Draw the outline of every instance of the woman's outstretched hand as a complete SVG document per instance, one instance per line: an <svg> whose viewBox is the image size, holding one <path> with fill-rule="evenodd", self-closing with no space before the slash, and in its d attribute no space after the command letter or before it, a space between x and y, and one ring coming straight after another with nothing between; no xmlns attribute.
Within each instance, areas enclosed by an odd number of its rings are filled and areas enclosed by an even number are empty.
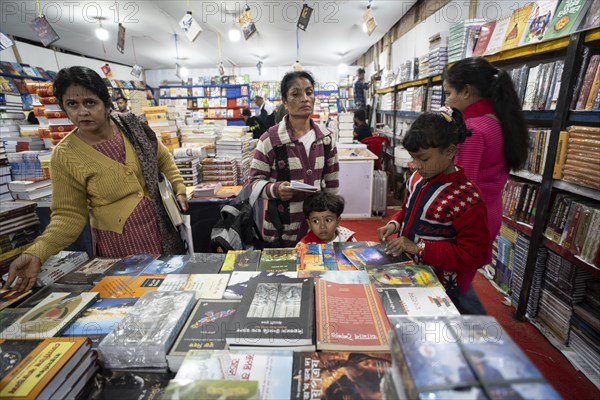
<svg viewBox="0 0 600 400"><path fill-rule="evenodd" d="M278 188L278 197L283 201L290 201L292 198L294 194L294 190L290 188L290 182L285 181L280 184Z"/></svg>
<svg viewBox="0 0 600 400"><path fill-rule="evenodd" d="M27 253L23 253L10 264L8 278L2 287L2 289L9 290L16 278L16 285L13 289L21 292L31 290L35 284L37 277L42 265L41 260L37 257Z"/></svg>

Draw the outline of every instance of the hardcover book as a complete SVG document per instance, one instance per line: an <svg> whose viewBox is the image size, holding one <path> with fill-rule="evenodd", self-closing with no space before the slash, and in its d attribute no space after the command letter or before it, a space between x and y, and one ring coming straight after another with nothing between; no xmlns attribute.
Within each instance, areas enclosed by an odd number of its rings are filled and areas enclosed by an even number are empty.
<svg viewBox="0 0 600 400"><path fill-rule="evenodd" d="M261 278L250 280L237 311L231 322L231 329L227 332L226 340L229 345L274 346L288 347L293 346L304 346L313 344L314 320L314 284L311 278Z"/></svg>
<svg viewBox="0 0 600 400"><path fill-rule="evenodd" d="M222 299L229 280L229 274L168 274L158 289L160 291L195 291L196 298L213 299Z"/></svg>
<svg viewBox="0 0 600 400"><path fill-rule="evenodd" d="M136 298L110 298L104 299L100 298L82 313L82 315L73 322L65 331L61 336L82 336L90 338L92 342L92 348L97 348L99 344L106 335L111 332L132 309L138 299Z"/></svg>
<svg viewBox="0 0 600 400"><path fill-rule="evenodd" d="M589 7L594 3L587 0L563 0L559 4L551 21L549 27L544 36L544 40L555 38L567 35L577 30L581 24Z"/></svg>
<svg viewBox="0 0 600 400"><path fill-rule="evenodd" d="M430 316L461 315L448 296L443 288L439 287L400 287L398 288L381 288L377 289L383 304L385 311L388 316L406 315L413 316Z"/></svg>
<svg viewBox="0 0 600 400"><path fill-rule="evenodd" d="M422 287L429 287L442 286L431 266L421 265L405 265L401 263L399 264L390 264L375 268L369 276L371 282L378 287L395 287L399 286Z"/></svg>
<svg viewBox="0 0 600 400"><path fill-rule="evenodd" d="M382 399L381 385L385 370L391 367L391 355L383 353L318 352L317 352L300 352L294 354L294 360L291 399L301 400L334 399L342 398L350 392L356 398L367 399Z"/></svg>
<svg viewBox="0 0 600 400"><path fill-rule="evenodd" d="M32 340L38 345L32 350L31 345L17 342L30 342L29 340L5 341L0 342L3 358L9 356L13 358L5 361L16 363L0 382L0 398L7 399L15 399L52 398L53 394L59 389L66 379L90 350L90 342L85 338L49 338L42 340Z"/></svg>
<svg viewBox="0 0 600 400"><path fill-rule="evenodd" d="M144 294L136 303L132 309L112 331L102 341L97 349L106 368L167 368L166 356L182 326L185 322L195 303L194 292L169 292L155 291Z"/></svg>
<svg viewBox="0 0 600 400"><path fill-rule="evenodd" d="M209 379L221 379L237 381L258 381L259 389L259 398L264 400L277 399L289 399L292 382L293 352L289 351L238 351L216 350L212 351L206 350L190 350L184 360L178 372L173 381L182 384Z"/></svg>
<svg viewBox="0 0 600 400"><path fill-rule="evenodd" d="M99 297L104 298L138 298L147 292L153 291L157 290L165 278L165 275L153 275L149 276L105 276L98 284L93 287L90 291L99 293Z"/></svg>
<svg viewBox="0 0 600 400"><path fill-rule="evenodd" d="M98 282L106 271L115 263L120 260L115 258L94 258L83 265L79 268L67 274L56 281L57 284L66 285L91 285Z"/></svg>
<svg viewBox="0 0 600 400"><path fill-rule="evenodd" d="M227 252L227 255L220 271L226 272L234 271L257 271L260 260L261 254L261 250L231 250Z"/></svg>
<svg viewBox="0 0 600 400"><path fill-rule="evenodd" d="M264 248L262 251L258 268L259 271L270 272L281 272L296 271L296 251L292 248Z"/></svg>
<svg viewBox="0 0 600 400"><path fill-rule="evenodd" d="M316 295L317 349L322 350L347 351L389 351L388 332L390 328L386 314L378 294L373 285L369 284L338 284L318 279L316 283Z"/></svg>
<svg viewBox="0 0 600 400"><path fill-rule="evenodd" d="M253 272L241 271L233 271L231 275L227 286L223 295L223 298L228 299L241 299L243 296L248 286L250 280L254 278L263 278L282 277L297 278L297 272L261 272L257 271Z"/></svg>
<svg viewBox="0 0 600 400"><path fill-rule="evenodd" d="M167 356L169 367L171 371L177 372L185 356L189 350L216 350L225 349L226 345L225 336L226 332L229 328L230 321L235 313L239 304L239 300L222 300L204 301L200 300L196 305L181 331L175 343Z"/></svg>
<svg viewBox="0 0 600 400"><path fill-rule="evenodd" d="M3 338L16 338L20 339L31 338L46 338L58 335L86 308L96 299L97 293L86 292L79 294L57 292L52 293L36 306L6 329L0 335Z"/></svg>

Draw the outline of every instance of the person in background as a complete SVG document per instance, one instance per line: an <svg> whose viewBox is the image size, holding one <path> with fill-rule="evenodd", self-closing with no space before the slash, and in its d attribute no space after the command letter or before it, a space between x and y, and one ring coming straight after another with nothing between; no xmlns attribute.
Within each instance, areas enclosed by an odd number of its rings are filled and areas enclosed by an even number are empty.
<svg viewBox="0 0 600 400"><path fill-rule="evenodd" d="M242 117L249 129L252 134L253 139L259 139L262 134L266 131L266 127L264 125L261 120L254 116L253 117L250 109L242 109Z"/></svg>
<svg viewBox="0 0 600 400"><path fill-rule="evenodd" d="M116 98L116 102L118 109L119 112L124 113L129 111L128 104L128 100L121 94Z"/></svg>
<svg viewBox="0 0 600 400"><path fill-rule="evenodd" d="M526 123L521 110L521 104L510 77L506 72L495 67L484 58L467 58L457 62L446 71L444 79L444 88L447 106L460 110L464 117L467 127L473 134L458 146L455 163L463 169L466 177L480 188L488 210L488 223L490 238L495 239L500 229L502 218L502 191L508 179L509 171L523 168L528 157L529 145L529 136Z"/></svg>
<svg viewBox="0 0 600 400"><path fill-rule="evenodd" d="M47 259L75 241L89 218L95 243L95 256L117 258L138 254L184 254L185 250L179 234L173 225L165 209L158 187L159 175L162 171L171 184L181 207L185 212L188 208L185 186L169 152L146 123L142 122L132 113L111 112L112 102L107 88L99 74L87 67L75 66L59 70L54 82L54 93L60 105L76 128L55 147L52 153L50 168L53 188L50 223L42 234L10 265L8 278L2 289L9 289L16 279L15 289L19 291L30 290L34 285L41 266Z"/></svg>
<svg viewBox="0 0 600 400"><path fill-rule="evenodd" d="M454 161L458 145L470 135L459 111L448 107L439 113L428 112L421 114L415 121L401 142L412 157L416 170L407 182L407 192L401 211L394 215L388 224L377 230L379 240L386 240L394 233L398 232L398 238L389 240L385 251L396 256L404 252L414 255L418 262L433 266L447 293L462 314L485 314L483 307L475 308L470 297L467 304L461 301L467 292L478 269L490 261L492 252L492 240L489 235L487 210L480 191L466 176L462 168L455 166Z"/></svg>
<svg viewBox="0 0 600 400"><path fill-rule="evenodd" d="M359 142L368 137L372 137L372 132L370 127L366 122L366 112L363 108L359 110L355 111L353 119L354 119L354 123L355 127L354 126L353 136L354 140L359 141Z"/></svg>
<svg viewBox="0 0 600 400"><path fill-rule="evenodd" d="M345 202L343 197L331 193L323 192L319 192L305 199L303 206L303 211L310 229L309 233L303 237L300 241L304 243L319 243L344 242L355 241L354 232L346 228L340 226L341 216L344 210Z"/></svg>
<svg viewBox="0 0 600 400"><path fill-rule="evenodd" d="M256 106L259 107L259 112L258 116L265 126L268 129L274 125L275 125L275 109L276 109L275 105L268 100L265 99L261 96L255 96L254 99Z"/></svg>
<svg viewBox="0 0 600 400"><path fill-rule="evenodd" d="M365 76L365 71L362 67L357 70L357 78L353 84L354 100L355 109L361 109L366 107L366 101L365 92L368 88L368 83L364 82Z"/></svg>
<svg viewBox="0 0 600 400"><path fill-rule="evenodd" d="M263 226L263 239L275 247L294 247L302 236L308 234L308 225L302 209L303 201L311 194L290 188L290 181L296 180L319 188L324 191L336 194L339 187L339 168L337 150L333 141L331 132L321 130L311 118L315 104L314 79L307 71L296 71L285 74L281 82L282 101L289 112L279 124L270 128L258 141L250 171L250 181L252 186L251 203L259 197L269 200Z"/></svg>
<svg viewBox="0 0 600 400"><path fill-rule="evenodd" d="M284 104L282 103L281 103L276 107L275 116L275 124L277 124L281 122L287 113L287 111Z"/></svg>

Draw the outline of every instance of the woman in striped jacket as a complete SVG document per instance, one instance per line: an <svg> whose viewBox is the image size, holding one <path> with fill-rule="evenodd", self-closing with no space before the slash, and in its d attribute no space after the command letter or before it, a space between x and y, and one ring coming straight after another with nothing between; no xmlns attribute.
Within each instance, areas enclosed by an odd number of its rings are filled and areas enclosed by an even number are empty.
<svg viewBox="0 0 600 400"><path fill-rule="evenodd" d="M314 79L308 72L302 71L286 73L281 83L282 101L288 113L280 123L272 127L260 137L251 166L250 175L253 199L260 198L269 200L263 226L263 238L274 247L292 247L309 231L302 207L304 199L311 193L292 189L289 184L293 181L298 181L332 193L337 193L339 185L338 176L339 169L337 151L331 132L322 130L310 117L313 112L315 99L314 88Z"/></svg>

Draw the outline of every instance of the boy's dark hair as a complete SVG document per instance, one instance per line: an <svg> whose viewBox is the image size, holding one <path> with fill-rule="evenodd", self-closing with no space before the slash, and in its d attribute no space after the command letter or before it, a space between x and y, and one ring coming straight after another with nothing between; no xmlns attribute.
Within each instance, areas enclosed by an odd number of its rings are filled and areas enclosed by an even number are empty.
<svg viewBox="0 0 600 400"><path fill-rule="evenodd" d="M124 95L120 94L116 97L115 101L119 101L117 100L122 99L126 102L128 102L128 100Z"/></svg>
<svg viewBox="0 0 600 400"><path fill-rule="evenodd" d="M366 72L364 68L358 68L357 73L358 74L364 74Z"/></svg>
<svg viewBox="0 0 600 400"><path fill-rule="evenodd" d="M360 109L354 112L354 116L358 121L365 122L366 120L366 110L364 109Z"/></svg>
<svg viewBox="0 0 600 400"><path fill-rule="evenodd" d="M471 131L467 129L463 117L459 110L453 108L452 116L450 123L441 112L426 112L420 115L413 123L401 142L406 151L415 152L420 149L437 148L446 148L453 144L457 145L464 142L467 137L471 135Z"/></svg>
<svg viewBox="0 0 600 400"><path fill-rule="evenodd" d="M293 81L297 78L305 78L310 82L313 87L315 86L315 81L313 77L309 72L305 71L295 71L286 73L282 80L280 85L280 89L282 100L287 100L287 93L291 86Z"/></svg>
<svg viewBox="0 0 600 400"><path fill-rule="evenodd" d="M526 122L522 112L521 102L518 97L511 78L506 71L497 68L488 61L480 57L472 57L458 61L444 73L444 81L459 92L468 84L477 88L481 96L491 99L496 114L501 124L503 137L503 154L509 168L517 170L523 167L528 157L529 143L529 136Z"/></svg>
<svg viewBox="0 0 600 400"><path fill-rule="evenodd" d="M250 117L252 114L250 110L250 109L246 109L248 108L242 110L242 116L246 116Z"/></svg>
<svg viewBox="0 0 600 400"><path fill-rule="evenodd" d="M312 212L319 212L330 211L336 214L337 217L340 217L344 210L345 203L344 198L338 195L321 191L305 199L303 205L303 211L307 220Z"/></svg>
<svg viewBox="0 0 600 400"><path fill-rule="evenodd" d="M57 74L53 83L54 89L54 94L57 98L62 109L63 105L63 97L68 87L74 84L79 85L91 91L99 97L108 110L112 108L112 101L106 85L100 75L90 68L82 66L73 66L61 69Z"/></svg>

